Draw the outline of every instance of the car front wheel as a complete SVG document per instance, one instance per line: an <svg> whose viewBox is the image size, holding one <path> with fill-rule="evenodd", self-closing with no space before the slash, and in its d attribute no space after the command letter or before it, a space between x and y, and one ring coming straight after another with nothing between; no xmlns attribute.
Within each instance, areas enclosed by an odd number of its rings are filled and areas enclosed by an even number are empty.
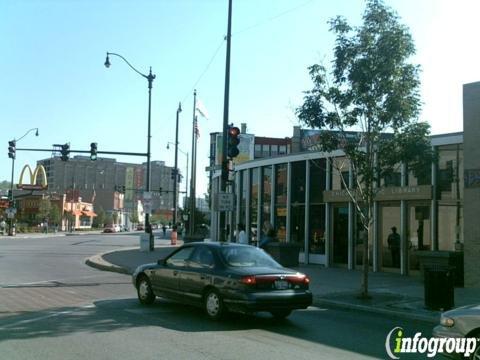
<svg viewBox="0 0 480 360"><path fill-rule="evenodd" d="M138 298L140 302L141 303L145 305L149 305L153 303L155 299L155 295L154 295L149 279L145 276L143 276L139 279L137 287L137 292Z"/></svg>
<svg viewBox="0 0 480 360"><path fill-rule="evenodd" d="M225 312L224 304L219 293L215 290L210 290L205 294L204 301L204 305L205 311L209 318L213 320L218 320L222 318Z"/></svg>

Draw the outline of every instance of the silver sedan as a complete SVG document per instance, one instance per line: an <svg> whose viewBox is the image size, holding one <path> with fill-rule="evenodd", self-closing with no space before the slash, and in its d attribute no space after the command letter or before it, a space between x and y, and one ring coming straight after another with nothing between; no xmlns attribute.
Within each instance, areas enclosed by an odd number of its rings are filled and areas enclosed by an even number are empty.
<svg viewBox="0 0 480 360"><path fill-rule="evenodd" d="M436 326L433 331L433 336L439 338L454 338L458 339L467 338L477 338L476 345L474 351L469 355L468 359L475 360L480 360L480 305L471 305L451 310L443 313L440 320L440 325ZM467 358L458 354L460 358Z"/></svg>

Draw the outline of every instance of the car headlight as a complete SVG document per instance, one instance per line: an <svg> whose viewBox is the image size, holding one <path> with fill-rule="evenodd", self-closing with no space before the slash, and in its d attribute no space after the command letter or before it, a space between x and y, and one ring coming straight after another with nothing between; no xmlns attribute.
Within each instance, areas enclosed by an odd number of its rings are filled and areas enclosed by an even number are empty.
<svg viewBox="0 0 480 360"><path fill-rule="evenodd" d="M443 326L448 327L453 327L455 322L454 321L452 318L442 316L440 320L440 324Z"/></svg>

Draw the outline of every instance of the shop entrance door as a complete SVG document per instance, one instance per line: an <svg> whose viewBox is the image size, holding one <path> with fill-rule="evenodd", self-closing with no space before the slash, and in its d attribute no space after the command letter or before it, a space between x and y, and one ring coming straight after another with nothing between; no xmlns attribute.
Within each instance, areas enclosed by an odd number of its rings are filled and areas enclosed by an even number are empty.
<svg viewBox="0 0 480 360"><path fill-rule="evenodd" d="M339 206L334 206L333 209L333 260L334 264L341 264L343 265L348 263L348 206L344 205Z"/></svg>

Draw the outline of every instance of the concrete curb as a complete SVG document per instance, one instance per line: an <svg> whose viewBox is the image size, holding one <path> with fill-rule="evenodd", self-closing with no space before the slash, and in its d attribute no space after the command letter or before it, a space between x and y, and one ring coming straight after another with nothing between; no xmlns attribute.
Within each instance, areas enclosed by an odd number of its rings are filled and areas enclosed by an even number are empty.
<svg viewBox="0 0 480 360"><path fill-rule="evenodd" d="M103 255L110 253L115 251L109 251L111 252L107 252L95 255L85 260L85 264L91 267L95 268L99 270L114 272L124 274L131 275L130 271L128 269L112 264L108 262L103 259Z"/></svg>
<svg viewBox="0 0 480 360"><path fill-rule="evenodd" d="M327 306L336 308L341 309L352 310L391 316L394 317L409 320L414 320L426 322L433 324L439 324L440 316L431 316L418 314L414 314L407 312L377 307L373 307L364 305L354 304L339 301L324 299L320 297L315 297L313 302L315 306Z"/></svg>

